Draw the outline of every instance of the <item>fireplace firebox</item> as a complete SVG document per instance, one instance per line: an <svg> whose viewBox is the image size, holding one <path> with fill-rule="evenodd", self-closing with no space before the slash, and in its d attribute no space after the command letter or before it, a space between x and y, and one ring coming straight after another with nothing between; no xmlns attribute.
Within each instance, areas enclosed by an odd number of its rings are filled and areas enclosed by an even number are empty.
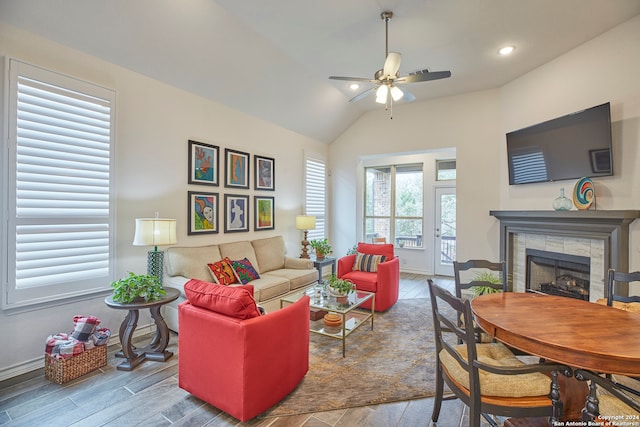
<svg viewBox="0 0 640 427"><path fill-rule="evenodd" d="M588 257L531 249L526 249L526 289L553 295L557 295L589 301L590 283L590 258Z"/></svg>

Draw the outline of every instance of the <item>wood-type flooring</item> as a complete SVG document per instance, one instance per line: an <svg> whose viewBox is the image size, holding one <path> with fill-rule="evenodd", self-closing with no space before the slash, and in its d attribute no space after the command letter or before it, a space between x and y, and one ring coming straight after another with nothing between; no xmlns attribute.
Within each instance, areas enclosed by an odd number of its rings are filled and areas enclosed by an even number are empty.
<svg viewBox="0 0 640 427"><path fill-rule="evenodd" d="M176 334L172 334L168 349L176 354L165 363L146 361L131 372L116 371L115 367L121 360L113 356L119 348L114 345L109 347L108 366L60 386L45 380L42 370L0 383L0 426L54 427L71 426L89 427L100 426L176 426L331 427L377 426L384 427L403 427L432 426L430 420L433 402L432 398L324 412L267 419L254 419L243 423L178 388L177 381L179 353ZM400 298L428 298L427 276L401 273ZM444 401L438 427L455 427L468 425L465 406L456 400ZM437 277L435 282L453 290L452 279ZM138 337L142 341L150 337Z"/></svg>

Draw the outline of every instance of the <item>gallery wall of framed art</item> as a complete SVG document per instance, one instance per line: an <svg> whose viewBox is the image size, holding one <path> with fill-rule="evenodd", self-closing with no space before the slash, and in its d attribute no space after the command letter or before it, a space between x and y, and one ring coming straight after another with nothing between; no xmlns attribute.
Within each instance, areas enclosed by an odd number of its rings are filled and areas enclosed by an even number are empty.
<svg viewBox="0 0 640 427"><path fill-rule="evenodd" d="M223 179L223 189L220 193L188 190L188 235L211 234L220 233L220 220L222 220L222 233L249 232L253 218L253 231L270 230L275 229L275 197L259 195L251 192L275 191L275 158L254 154L251 164L251 153L225 147L223 151L220 146L188 139L188 185L220 187L220 180ZM225 155L220 159L222 151ZM251 186L253 176L253 189Z"/></svg>

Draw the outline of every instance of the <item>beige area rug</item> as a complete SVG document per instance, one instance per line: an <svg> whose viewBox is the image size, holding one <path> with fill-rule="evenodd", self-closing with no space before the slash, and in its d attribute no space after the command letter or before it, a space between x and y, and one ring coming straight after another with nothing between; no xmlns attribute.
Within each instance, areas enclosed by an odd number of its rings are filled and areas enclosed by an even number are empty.
<svg viewBox="0 0 640 427"><path fill-rule="evenodd" d="M376 313L372 332L369 324L364 324L347 337L346 357L342 358L342 344L340 340L312 333L310 337L310 364L309 371L301 383L289 396L260 416L264 418L316 412L429 397L435 395L435 349L430 302L425 298L409 300L400 300L385 313Z"/></svg>

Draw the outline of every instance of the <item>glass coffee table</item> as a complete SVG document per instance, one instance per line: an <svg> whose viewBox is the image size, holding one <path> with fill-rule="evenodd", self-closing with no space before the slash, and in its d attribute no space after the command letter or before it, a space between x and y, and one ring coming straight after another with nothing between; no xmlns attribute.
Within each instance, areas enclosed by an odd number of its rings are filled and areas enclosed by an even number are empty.
<svg viewBox="0 0 640 427"><path fill-rule="evenodd" d="M370 292L362 291L351 292L347 297L337 297L327 294L322 285L316 285L304 291L285 296L280 301L281 308L287 304L293 303L306 294L310 296L310 308L322 312L338 314L341 318L342 322L339 326L327 326L322 315L316 320L310 320L310 331L319 334L342 340L342 347L343 357L345 357L346 349L346 339L356 328L365 323L370 319L371 331L374 327L374 318L375 294ZM371 311L358 309L362 304L371 299Z"/></svg>

